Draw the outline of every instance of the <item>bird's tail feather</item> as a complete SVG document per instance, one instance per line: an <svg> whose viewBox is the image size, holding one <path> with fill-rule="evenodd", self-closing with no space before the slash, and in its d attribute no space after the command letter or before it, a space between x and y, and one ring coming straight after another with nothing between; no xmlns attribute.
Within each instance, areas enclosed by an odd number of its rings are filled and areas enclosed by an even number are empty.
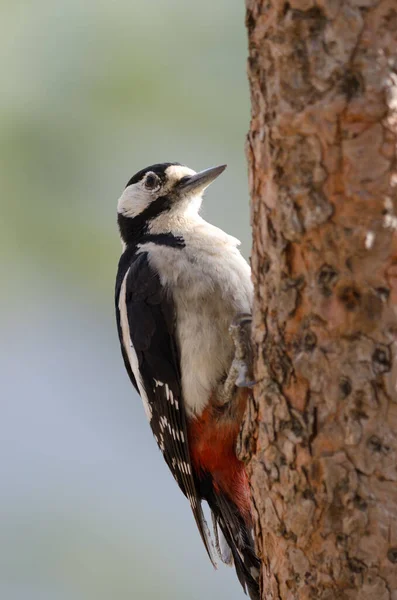
<svg viewBox="0 0 397 600"><path fill-rule="evenodd" d="M243 588L249 595L252 600L260 600L259 582L260 568L260 562L255 552L252 534L243 517L235 505L228 497L223 494L214 493L209 504L211 509L214 526L215 544L221 560L227 564L234 564L238 578Z"/></svg>

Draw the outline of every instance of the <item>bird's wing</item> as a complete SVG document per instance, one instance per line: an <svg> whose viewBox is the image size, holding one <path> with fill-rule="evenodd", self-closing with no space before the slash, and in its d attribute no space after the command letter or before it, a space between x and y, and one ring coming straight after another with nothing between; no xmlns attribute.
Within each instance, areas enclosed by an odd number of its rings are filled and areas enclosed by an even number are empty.
<svg viewBox="0 0 397 600"><path fill-rule="evenodd" d="M175 333L175 313L172 299L161 284L158 274L149 264L147 255L144 251L133 258L123 278L119 277L116 289L116 309L120 339L124 360L132 381L142 398L147 416L155 438L174 477L183 493L188 499L205 546L211 560L215 566L212 543L198 493L189 452L186 415L182 395L179 356Z"/></svg>

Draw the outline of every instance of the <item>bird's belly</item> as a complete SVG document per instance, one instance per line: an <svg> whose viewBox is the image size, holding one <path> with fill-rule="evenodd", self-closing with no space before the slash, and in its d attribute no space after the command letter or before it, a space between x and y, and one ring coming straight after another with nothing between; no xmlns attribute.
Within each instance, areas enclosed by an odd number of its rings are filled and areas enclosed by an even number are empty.
<svg viewBox="0 0 397 600"><path fill-rule="evenodd" d="M177 310L178 318L177 331L180 354L183 398L188 416L200 415L207 404L211 394L228 372L234 355L234 347L228 329L234 315L227 310L227 306L221 307L214 302L210 303L206 302L188 307L179 306L177 301Z"/></svg>

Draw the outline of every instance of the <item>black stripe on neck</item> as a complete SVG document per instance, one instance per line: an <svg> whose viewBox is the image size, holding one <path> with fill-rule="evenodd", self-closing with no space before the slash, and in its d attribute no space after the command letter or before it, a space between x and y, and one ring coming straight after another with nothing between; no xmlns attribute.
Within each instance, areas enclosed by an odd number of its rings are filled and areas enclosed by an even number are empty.
<svg viewBox="0 0 397 600"><path fill-rule="evenodd" d="M121 236L123 240L126 244L133 243L137 243L137 240L148 231L149 222L162 213L170 210L172 202L170 196L161 196L154 201L140 214L134 217L128 217L118 212L118 224Z"/></svg>
<svg viewBox="0 0 397 600"><path fill-rule="evenodd" d="M184 248L186 245L183 236L176 236L170 233L163 233L161 234L146 234L140 239L139 243L143 244L147 242L151 242L157 245L166 246L177 248Z"/></svg>
<svg viewBox="0 0 397 600"><path fill-rule="evenodd" d="M185 248L185 242L182 236L175 236L170 233L164 233L162 234L144 234L142 235L132 243L127 244L127 245L119 260L118 271L116 282L116 299L118 303L118 296L120 292L121 285L125 275L133 260L138 256L145 252L144 247L138 255L137 245L147 242L151 242L161 246L166 246L181 249Z"/></svg>

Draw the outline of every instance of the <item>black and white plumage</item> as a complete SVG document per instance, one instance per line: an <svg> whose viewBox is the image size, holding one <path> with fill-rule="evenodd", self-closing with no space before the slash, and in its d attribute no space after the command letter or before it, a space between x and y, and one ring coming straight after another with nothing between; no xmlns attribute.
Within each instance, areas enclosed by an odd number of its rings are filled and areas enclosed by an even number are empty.
<svg viewBox="0 0 397 600"><path fill-rule="evenodd" d="M243 467L236 458L234 446L247 397L238 392L227 406L219 405L219 389L228 374L233 358L233 344L227 331L236 313L251 311L252 287L249 268L237 249L238 241L203 220L198 214L204 189L224 170L224 166L197 173L177 163L162 163L144 169L130 179L118 202L118 222L124 251L120 259L116 283L116 311L118 330L125 366L132 382L140 395L155 438L178 485L189 501L201 536L211 560L215 566L215 552L201 506L203 498L210 505L215 525L215 540L221 559L228 563L234 562L240 581L253 599L259 598L258 578L259 562L255 554L252 540L248 485Z"/></svg>
<svg viewBox="0 0 397 600"><path fill-rule="evenodd" d="M147 254L137 254L130 264L120 265L116 290L118 298L118 313L119 333L124 361L132 382L143 400L145 411L155 438L171 471L179 486L189 501L202 538L211 559L213 559L206 526L191 467L188 445L188 438L184 405L181 399L180 373L178 352L175 340L175 320L172 299L166 297L158 276L148 263ZM128 252L123 255L127 261L130 257Z"/></svg>

